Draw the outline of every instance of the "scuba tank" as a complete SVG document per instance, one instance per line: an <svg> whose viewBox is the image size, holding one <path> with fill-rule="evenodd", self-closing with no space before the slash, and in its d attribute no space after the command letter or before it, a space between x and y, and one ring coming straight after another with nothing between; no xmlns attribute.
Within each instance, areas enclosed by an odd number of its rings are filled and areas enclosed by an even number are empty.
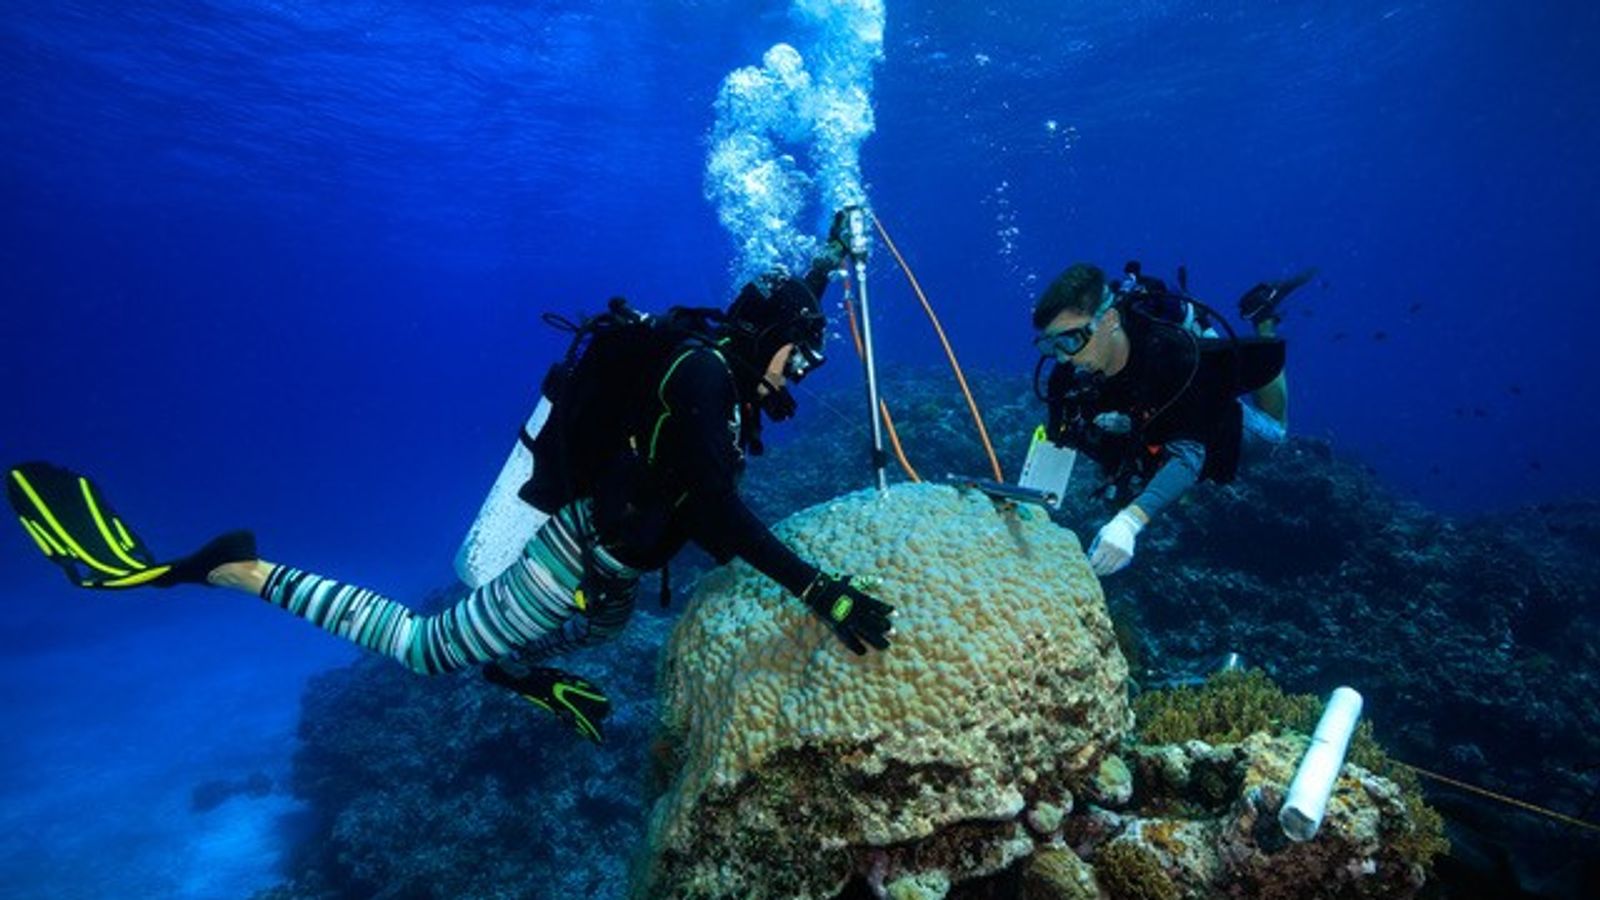
<svg viewBox="0 0 1600 900"><path fill-rule="evenodd" d="M552 401L541 392L540 399L532 411L459 548L454 563L457 576L471 589L481 586L501 573L518 559L527 543L550 516L519 498L519 490L533 477L534 461L531 447L551 415Z"/></svg>

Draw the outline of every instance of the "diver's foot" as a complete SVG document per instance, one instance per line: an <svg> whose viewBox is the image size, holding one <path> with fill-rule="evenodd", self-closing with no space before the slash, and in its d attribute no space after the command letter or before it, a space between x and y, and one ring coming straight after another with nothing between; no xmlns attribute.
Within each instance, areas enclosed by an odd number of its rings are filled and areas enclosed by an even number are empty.
<svg viewBox="0 0 1600 900"><path fill-rule="evenodd" d="M492 663L484 667L485 678L492 683L508 688L526 700L554 714L584 737L598 744L603 742L602 722L611 712L610 702L600 688L582 677L558 669L545 667L525 667L513 661Z"/></svg>
<svg viewBox="0 0 1600 900"><path fill-rule="evenodd" d="M272 564L259 559L252 559L225 563L212 569L206 576L206 582L213 586L236 589L259 595L273 568Z"/></svg>
<svg viewBox="0 0 1600 900"><path fill-rule="evenodd" d="M1316 268L1309 268L1288 278L1277 281L1260 283L1248 290L1239 300L1239 310L1242 317L1257 328L1272 327L1282 320L1277 311L1280 304L1295 290L1309 282L1317 273Z"/></svg>
<svg viewBox="0 0 1600 900"><path fill-rule="evenodd" d="M253 563L258 559L255 536L251 531L239 530L226 533L215 538L194 553L172 562L168 571L150 582L153 586L170 587L181 584L212 584L211 575L232 563Z"/></svg>

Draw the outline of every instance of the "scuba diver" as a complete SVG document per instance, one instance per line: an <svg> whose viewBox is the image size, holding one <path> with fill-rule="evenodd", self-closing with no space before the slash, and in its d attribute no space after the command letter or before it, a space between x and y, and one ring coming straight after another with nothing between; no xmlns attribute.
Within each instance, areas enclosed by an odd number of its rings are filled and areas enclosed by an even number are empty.
<svg viewBox="0 0 1600 900"><path fill-rule="evenodd" d="M1240 314L1255 327L1255 337L1237 337L1222 317L1187 293L1186 273L1180 268L1176 292L1130 261L1121 282L1112 286L1101 269L1083 262L1070 267L1051 283L1035 303L1032 320L1041 357L1034 387L1049 406L1048 437L1054 444L1083 452L1098 463L1107 477L1099 492L1117 512L1098 532L1088 551L1091 568L1101 577L1121 570L1133 559L1136 537L1150 519L1202 479L1226 484L1235 477L1245 445L1273 447L1285 441L1287 424L1287 391L1284 377L1285 345L1276 335L1279 304L1316 274L1311 269L1280 281L1257 284L1239 299ZM1045 391L1037 390L1041 370L1054 361ZM1245 393L1254 393L1254 405L1239 402Z"/></svg>
<svg viewBox="0 0 1600 900"><path fill-rule="evenodd" d="M428 675L481 665L485 677L560 717L597 744L610 703L596 684L539 662L553 655L606 640L624 628L633 610L638 580L693 541L722 563L739 556L801 600L856 654L888 649L893 611L844 576L822 572L776 538L737 493L746 453L760 454L761 417L786 421L797 407L788 387L823 362L824 317L819 299L847 253L840 216L823 252L802 279L777 270L744 287L727 310L676 308L657 318L633 312L621 298L579 327L567 357L550 369L542 389L554 408L538 435L525 435L537 464L518 496L548 516L513 564L446 610L425 617L374 591L259 558L251 532L229 532L182 559L159 562L115 513L93 481L56 465L36 461L12 468L6 481L9 499L35 544L79 586L96 589L207 584L250 592L336 635Z"/></svg>

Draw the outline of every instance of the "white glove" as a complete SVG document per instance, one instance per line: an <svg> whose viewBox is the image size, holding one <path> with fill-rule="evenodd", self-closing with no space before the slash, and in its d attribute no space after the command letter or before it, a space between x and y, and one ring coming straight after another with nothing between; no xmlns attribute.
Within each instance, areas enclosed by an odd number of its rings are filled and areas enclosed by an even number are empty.
<svg viewBox="0 0 1600 900"><path fill-rule="evenodd" d="M1135 507L1131 506L1122 510L1101 529L1089 548L1089 560L1092 571L1099 576L1105 576L1121 570L1131 562L1134 554L1136 537L1148 519Z"/></svg>

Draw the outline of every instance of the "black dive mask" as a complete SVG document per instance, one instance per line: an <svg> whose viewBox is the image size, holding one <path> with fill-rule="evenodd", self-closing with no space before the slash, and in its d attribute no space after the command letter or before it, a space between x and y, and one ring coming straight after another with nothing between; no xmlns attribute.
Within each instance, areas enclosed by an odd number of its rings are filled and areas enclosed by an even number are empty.
<svg viewBox="0 0 1600 900"><path fill-rule="evenodd" d="M825 362L825 357L820 348L810 343L800 343L796 342L785 365L784 374L789 381L799 383L805 376Z"/></svg>

